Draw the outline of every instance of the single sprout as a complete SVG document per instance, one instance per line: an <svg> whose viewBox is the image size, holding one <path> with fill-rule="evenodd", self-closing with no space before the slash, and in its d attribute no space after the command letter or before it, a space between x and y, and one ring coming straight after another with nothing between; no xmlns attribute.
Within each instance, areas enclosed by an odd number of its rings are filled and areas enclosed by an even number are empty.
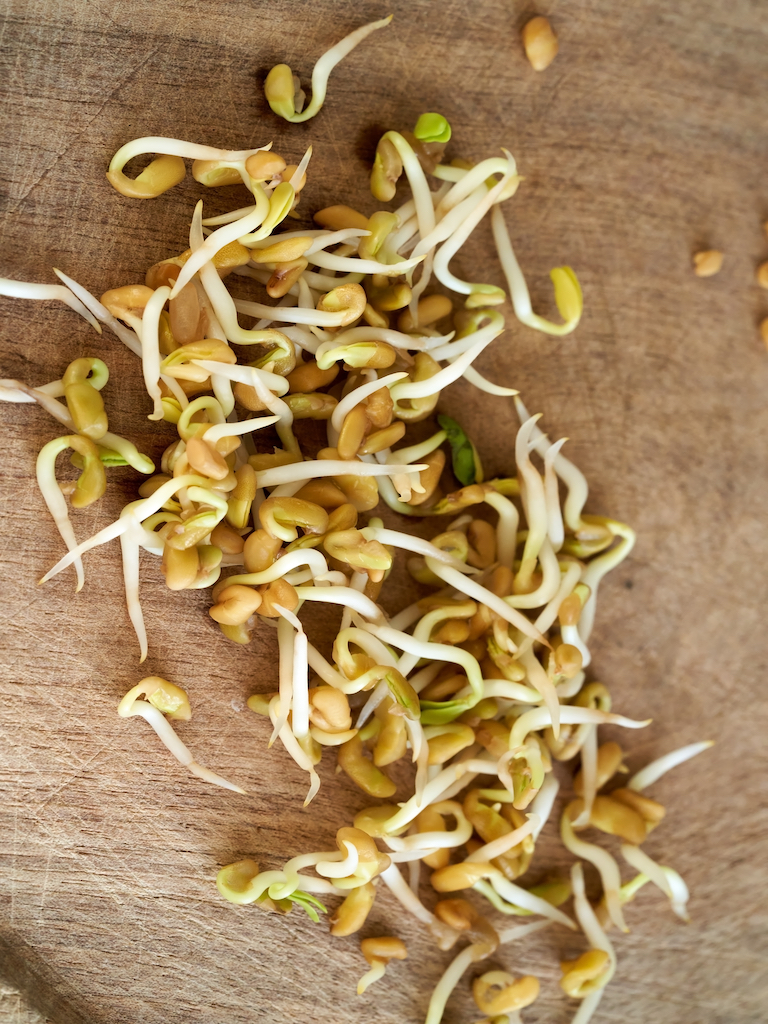
<svg viewBox="0 0 768 1024"><path fill-rule="evenodd" d="M528 288L514 252L501 208L496 206L491 216L494 239L507 281L515 313L520 321L530 327L548 334L559 336L571 333L579 323L583 309L583 297L579 282L574 271L568 266L554 268L550 274L554 287L556 304L564 321L563 325L557 325L533 312Z"/></svg>
<svg viewBox="0 0 768 1024"><path fill-rule="evenodd" d="M370 985L381 978L385 973L390 960L395 959L402 960L407 958L408 954L405 944L401 939L390 936L363 939L361 943L361 951L371 968L366 974L362 976L357 985L357 995L363 994Z"/></svg>
<svg viewBox="0 0 768 1024"><path fill-rule="evenodd" d="M644 789L653 784L667 772L713 746L715 741L700 741L677 749L651 762L630 778L626 788L639 793Z"/></svg>
<svg viewBox="0 0 768 1024"><path fill-rule="evenodd" d="M118 706L118 715L123 718L141 716L149 723L166 746L182 765L199 778L238 793L245 794L244 790L215 773L195 762L191 753L186 746L177 736L165 717L187 720L192 716L186 692L161 677L151 676L144 679L125 694Z"/></svg>
<svg viewBox="0 0 768 1024"><path fill-rule="evenodd" d="M391 22L393 15L362 27L349 34L320 57L312 72L312 98L306 109L302 110L304 97L303 92L298 92L292 71L287 64L276 65L269 73L264 85L265 95L272 111L292 123L301 123L308 120L317 114L324 103L329 76L337 64L361 42L377 29L387 26Z"/></svg>
<svg viewBox="0 0 768 1024"><path fill-rule="evenodd" d="M12 297L33 299L42 301L54 299L62 301L85 319L101 335L101 327L92 313L71 290L63 285L46 285L34 283L21 282L0 277L0 294Z"/></svg>

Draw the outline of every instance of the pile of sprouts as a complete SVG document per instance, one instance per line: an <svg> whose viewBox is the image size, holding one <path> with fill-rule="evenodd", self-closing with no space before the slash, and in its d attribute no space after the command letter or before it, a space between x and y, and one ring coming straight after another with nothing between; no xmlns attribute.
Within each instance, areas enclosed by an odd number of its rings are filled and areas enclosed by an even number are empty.
<svg viewBox="0 0 768 1024"><path fill-rule="evenodd" d="M452 259L487 215L517 320L539 331L562 336L576 328L583 308L580 284L569 266L551 271L561 324L536 315L507 230L504 210L521 181L508 151L473 164L444 156L452 132L444 116L427 112L410 131L387 131L378 142L369 184L380 207L370 217L337 202L315 213L313 228L291 226L310 169L311 148L292 164L267 146L236 153L167 138L138 138L115 153L106 178L124 196L152 200L184 179L188 158L196 181L210 187L239 184L249 191L249 204L219 217L204 218L202 200L192 214L187 248L99 299L57 269L58 286L2 280L2 295L64 301L100 332L103 323L140 359L150 419L176 429L158 464L110 429L101 393L109 373L100 357L77 358L50 384L0 381L3 400L38 403L66 430L44 446L37 460L37 483L68 551L42 581L71 566L83 587L83 554L107 541L120 540L127 606L143 662L149 649L138 580L141 550L159 558L169 590L211 589L210 615L228 642L247 645L255 631L276 627L279 654L274 691L251 696L248 704L308 779L307 807L322 784L317 764L328 756L374 803L338 829L335 849L291 854L279 870L263 870L250 858L221 868L216 883L224 899L282 914L299 905L316 922L336 897L329 930L338 937L359 933L381 889L387 889L451 958L426 1007L426 1024L438 1024L452 991L471 970L473 995L486 1024L512 1024L540 992L537 978L473 966L545 927L582 933L582 953L561 963L563 992L578 1003L573 1024L587 1024L617 966L610 928L627 931L623 907L649 882L662 890L675 914L687 921L685 883L675 870L650 858L641 846L666 812L646 791L667 771L711 745L700 742L665 755L624 782L623 747L597 737L603 724L635 729L648 725L614 713L609 688L589 678L590 642L600 581L630 554L636 536L629 526L603 515L586 514L587 480L529 413L515 390L484 379L473 363L505 329L505 292L495 284L462 280L451 268ZM461 378L500 401L514 402L520 420L509 477L486 479L477 449L460 423L437 413L442 390ZM241 794L243 789L197 763L170 723L191 716L186 691L160 677L146 677L126 693L117 713L145 718L175 757L199 778ZM274 112L292 122L308 120L322 107L330 70L354 46L390 18L353 32L315 66L310 104L286 64L270 71L264 89ZM571 794L555 826L575 862L569 876L531 887L522 882L559 796L555 762L577 762ZM107 468L130 466L145 477L116 522L80 541L68 510L87 507L105 494ZM356 985L361 994L408 952L400 936L364 937L360 949L369 966ZM300 613L308 601L338 606L339 623L329 660L308 636ZM390 617L379 602L399 550L422 596ZM584 862L599 874L603 898L593 906L585 894ZM74 483L57 480L56 460L65 450L81 473ZM635 874L624 882L615 853L594 841L595 832L619 838L618 856ZM399 793L390 766L412 761L410 794ZM155 157L134 180L123 172L128 160L148 153ZM435 521L431 541L413 535L407 527L416 518ZM318 449L303 419L325 423L326 444ZM417 441L408 425L427 421L433 430Z"/></svg>

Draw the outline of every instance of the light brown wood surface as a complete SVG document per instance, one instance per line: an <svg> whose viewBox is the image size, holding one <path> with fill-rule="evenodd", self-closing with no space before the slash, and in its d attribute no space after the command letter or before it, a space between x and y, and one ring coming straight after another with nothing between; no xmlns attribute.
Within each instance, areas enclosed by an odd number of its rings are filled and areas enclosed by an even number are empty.
<svg viewBox="0 0 768 1024"><path fill-rule="evenodd" d="M617 939L619 969L595 1020L664 1024L756 1024L768 1014L765 808L768 357L755 326L768 308L753 271L767 255L768 20L760 0L613 3L609 0L550 0L542 4L560 39L560 54L547 72L535 74L522 55L518 30L532 9L519 2L373 3L149 2L5 0L2 47L0 275L50 283L55 265L97 292L142 278L146 266L185 248L189 218L199 196L212 213L243 203L244 191L207 192L190 179L153 203L125 200L109 188L103 173L114 150L133 137L162 134L236 149L268 142L294 161L311 141L315 149L303 212L340 200L373 212L365 177L381 130L410 127L423 110L440 110L454 126L450 154L477 159L509 146L526 180L506 213L538 310L552 312L548 269L566 263L578 270L586 309L577 332L559 341L516 324L484 354L480 369L519 391L591 480L588 509L631 522L640 536L633 556L603 585L594 640L594 675L610 686L619 711L655 722L626 739L632 769L685 742L715 737L719 746L654 787L670 813L646 848L682 872L692 891L690 926L673 919L661 895L645 890L628 910L631 934ZM155 559L145 558L143 593L152 653L142 669L122 601L117 545L87 555L85 589L75 597L69 572L40 588L35 583L63 551L34 482L35 454L61 431L39 408L3 405L0 731L0 977L57 1024L418 1023L446 961L384 893L363 935L394 931L407 939L411 957L360 998L353 989L365 967L356 939L336 940L297 912L283 919L223 903L212 882L220 865L249 854L270 868L305 850L329 848L336 828L368 801L324 759L320 794L309 812L301 809L306 779L279 749L266 751L267 727L243 706L250 693L275 686L274 641L265 630L243 651L226 642L208 617L206 594L167 592ZM37 385L59 377L71 358L102 355L113 375L104 393L113 426L158 457L172 432L149 422L136 359L107 331L102 338L60 304L0 299L0 373ZM122 693L150 671L187 687L195 716L178 730L200 761L245 785L251 795L234 797L185 775L141 720L119 720L115 710ZM290 127L270 113L260 88L268 68L284 60L308 82L315 59L343 33L392 9L396 20L335 69L324 110L307 125ZM578 942L555 928L528 943L501 950L492 963L542 977L542 998L522 1015L527 1022L565 1023L576 1009L559 991L557 959L578 951ZM514 409L461 383L445 395L444 409L470 424L491 472L511 470ZM80 538L107 524L135 494L136 473L115 470L107 498L73 519ZM455 261L473 279L503 283L485 225ZM693 276L690 254L703 246L725 251L723 271L708 281ZM550 825L531 877L568 864ZM465 980L448 1006L447 1024L477 1020Z"/></svg>

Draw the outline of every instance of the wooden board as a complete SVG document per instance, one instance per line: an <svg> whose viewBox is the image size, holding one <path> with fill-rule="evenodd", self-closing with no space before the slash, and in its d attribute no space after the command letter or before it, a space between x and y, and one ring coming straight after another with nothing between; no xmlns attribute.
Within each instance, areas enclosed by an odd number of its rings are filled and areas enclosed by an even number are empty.
<svg viewBox="0 0 768 1024"><path fill-rule="evenodd" d="M534 74L522 55L518 30L533 9L522 3L391 3L396 21L335 70L325 110L309 124L292 128L271 114L260 90L267 69L285 60L307 81L315 58L346 32L387 12L375 3L209 2L9 1L2 38L2 275L49 282L55 265L97 292L139 279L150 264L184 248L193 203L202 196L210 213L232 207L245 193L208 194L191 179L153 203L124 200L103 179L111 153L132 137L163 134L237 149L268 142L293 161L315 145L304 212L340 200L373 211L365 175L381 130L410 127L423 110L441 110L453 125L452 154L478 159L506 145L526 179L506 215L538 309L551 312L549 267L572 263L583 284L587 310L576 333L558 341L517 325L482 357L481 370L517 388L590 478L589 509L632 522L640 537L632 558L603 585L594 644L594 674L610 686L619 710L655 723L627 741L631 768L686 742L712 736L719 747L664 780L654 791L670 811L647 850L680 870L692 889L690 927L672 918L662 897L644 891L628 912L632 933L617 940L619 970L596 1019L664 1024L755 1024L766 1017L765 699L767 355L756 329L768 299L754 284L754 267L768 255L766 193L768 32L759 0L612 3L596 0L542 3L560 36L560 56L546 73ZM267 727L243 707L249 694L275 684L274 642L263 632L243 651L224 641L207 616L204 593L169 594L153 561L146 559L143 591L152 650L141 670L120 593L116 545L88 555L86 588L76 597L68 574L39 589L35 583L62 551L34 483L34 458L58 430L40 409L3 405L2 672L0 687L0 975L57 1024L216 1022L419 1022L446 960L384 895L363 934L394 930L406 938L411 955L363 998L353 994L363 963L356 940L334 940L296 912L284 920L221 902L212 883L219 866L245 854L270 867L303 850L329 848L335 829L367 800L327 764L312 813L301 810L305 779L279 750L266 751ZM55 379L77 355L103 354L113 375L105 394L114 427L157 456L171 433L148 422L136 361L111 335L100 338L63 306L3 299L0 369L37 385ZM189 689L195 717L179 730L201 761L244 784L251 795L233 799L177 770L142 722L117 719L116 702L146 672L159 672ZM579 948L565 932L554 930L499 954L492 963L540 975L543 991L525 1021L566 1022L575 1011L557 989L557 959ZM445 408L470 423L491 472L511 469L515 412L461 384L445 395ZM117 473L108 497L75 520L81 538L108 524L135 493L135 474ZM455 260L460 273L503 283L485 226ZM721 275L702 281L691 273L690 254L703 245L726 253ZM478 1018L464 982L445 1013L449 1024ZM552 835L542 843L539 864L568 864Z"/></svg>

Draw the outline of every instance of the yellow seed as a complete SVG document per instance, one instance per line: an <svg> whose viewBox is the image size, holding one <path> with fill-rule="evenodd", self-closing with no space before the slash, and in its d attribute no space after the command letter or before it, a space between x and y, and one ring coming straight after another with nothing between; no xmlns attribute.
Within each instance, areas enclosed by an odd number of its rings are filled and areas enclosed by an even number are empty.
<svg viewBox="0 0 768 1024"><path fill-rule="evenodd" d="M320 392L313 393L296 393L287 395L284 400L291 410L294 419L303 419L326 420L330 418L338 403L337 399L330 395Z"/></svg>
<svg viewBox="0 0 768 1024"><path fill-rule="evenodd" d="M757 282L759 286L765 289L768 289L768 261L764 261L757 267L756 276Z"/></svg>
<svg viewBox="0 0 768 1024"><path fill-rule="evenodd" d="M449 892L470 888L487 874L489 869L488 864L465 862L449 865L434 872L431 877L431 883L436 892Z"/></svg>
<svg viewBox="0 0 768 1024"><path fill-rule="evenodd" d="M242 178L237 168L225 167L221 166L221 162L217 160L194 160L192 166L192 174L194 179L208 187L218 187L241 184Z"/></svg>
<svg viewBox="0 0 768 1024"><path fill-rule="evenodd" d="M94 441L101 439L108 430L108 421L101 393L86 381L65 384L64 393L67 406L78 431Z"/></svg>
<svg viewBox="0 0 768 1024"><path fill-rule="evenodd" d="M272 298L280 298L287 294L308 267L308 261L304 258L300 258L293 261L275 264L273 272L266 286L267 294Z"/></svg>
<svg viewBox="0 0 768 1024"><path fill-rule="evenodd" d="M282 541L278 538L273 537L264 530L260 529L250 534L245 541L243 553L245 567L248 573L262 572L271 565L282 546Z"/></svg>
<svg viewBox="0 0 768 1024"><path fill-rule="evenodd" d="M489 971L474 980L472 986L474 999L481 1012L494 1016L511 1013L532 1004L539 995L540 987L539 980L531 975L516 979L505 971Z"/></svg>
<svg viewBox="0 0 768 1024"><path fill-rule="evenodd" d="M493 720L489 720L482 723L476 730L476 740L487 750L491 753L494 758L498 758L508 751L510 730L503 723Z"/></svg>
<svg viewBox="0 0 768 1024"><path fill-rule="evenodd" d="M388 698L376 709L376 716L380 723L381 727L373 752L373 763L378 767L384 767L397 761L405 755L408 736L403 715L390 714L389 709L393 707L393 701Z"/></svg>
<svg viewBox="0 0 768 1024"><path fill-rule="evenodd" d="M363 455L374 454L391 447L402 439L406 431L405 423L398 421L389 426L368 435L363 441L358 450L358 455Z"/></svg>
<svg viewBox="0 0 768 1024"><path fill-rule="evenodd" d="M233 642L243 645L247 645L251 639L250 632L247 626L243 624L231 626L219 623L219 627L224 636Z"/></svg>
<svg viewBox="0 0 768 1024"><path fill-rule="evenodd" d="M109 182L123 196L142 199L155 198L183 180L186 174L186 169L183 159L176 156L162 155L154 159L133 181L121 171L108 171L106 175Z"/></svg>
<svg viewBox="0 0 768 1024"><path fill-rule="evenodd" d="M368 424L365 408L363 405L357 405L348 413L344 419L337 443L337 450L341 459L350 460L356 456L364 437Z"/></svg>
<svg viewBox="0 0 768 1024"><path fill-rule="evenodd" d="M560 981L560 986L567 995L576 998L582 998L589 993L602 987L601 976L605 976L610 962L609 954L603 950L591 949L573 961L562 961L560 965L563 975Z"/></svg>
<svg viewBox="0 0 768 1024"><path fill-rule="evenodd" d="M218 596L217 603L209 609L209 614L215 621L227 625L239 625L245 623L260 607L262 603L262 596L258 591L246 586L238 585L232 585L224 589Z"/></svg>
<svg viewBox="0 0 768 1024"><path fill-rule="evenodd" d="M392 566L392 556L389 550L377 540L365 540L362 533L354 528L343 531L336 531L327 533L324 539L324 546L329 555L358 569L386 571Z"/></svg>
<svg viewBox="0 0 768 1024"><path fill-rule="evenodd" d="M465 642L469 638L470 630L468 623L465 621L452 620L441 624L430 638L432 642L453 645Z"/></svg>
<svg viewBox="0 0 768 1024"><path fill-rule="evenodd" d="M334 231L352 228L368 230L368 218L354 209L344 205L335 205L321 210L314 214L314 220L320 227Z"/></svg>
<svg viewBox="0 0 768 1024"><path fill-rule="evenodd" d="M330 926L330 933L335 936L348 936L360 930L364 923L373 905L377 889L371 881L351 890L342 903L329 918Z"/></svg>
<svg viewBox="0 0 768 1024"><path fill-rule="evenodd" d="M338 747L338 764L347 775L365 792L370 796L385 799L394 795L397 787L383 772L364 756L362 742L358 735Z"/></svg>
<svg viewBox="0 0 768 1024"><path fill-rule="evenodd" d="M258 589L262 597L262 603L258 613L267 617L278 618L281 613L275 609L275 604L293 612L299 604L299 598L293 586L283 579L279 579Z"/></svg>
<svg viewBox="0 0 768 1024"><path fill-rule="evenodd" d="M365 400L364 404L367 417L372 427L379 429L387 427L392 423L394 407L393 399L388 388L379 388Z"/></svg>
<svg viewBox="0 0 768 1024"><path fill-rule="evenodd" d="M234 384L233 393L236 400L242 406L250 411L256 412L263 411L266 407L265 402L261 399L253 386L238 382Z"/></svg>
<svg viewBox="0 0 768 1024"><path fill-rule="evenodd" d="M352 283L337 286L321 297L316 308L319 310L344 313L339 326L348 326L354 323L362 314L367 301L364 289L358 284Z"/></svg>
<svg viewBox="0 0 768 1024"><path fill-rule="evenodd" d="M522 40L528 60L536 71L543 71L551 64L558 52L558 41L547 18L541 16L537 16L527 22L523 29Z"/></svg>
<svg viewBox="0 0 768 1024"><path fill-rule="evenodd" d="M611 798L624 804L636 811L643 819L649 828L655 827L665 817L666 811L662 804L641 794L627 788L619 788L610 794Z"/></svg>
<svg viewBox="0 0 768 1024"><path fill-rule="evenodd" d="M295 367L287 376L290 393L311 393L329 385L334 381L339 371L339 366L335 363L327 369L321 370L315 360L310 360Z"/></svg>
<svg viewBox="0 0 768 1024"><path fill-rule="evenodd" d="M364 938L361 943L361 951L367 962L372 965L375 960L387 961L391 959L403 960L407 958L407 949L404 942L399 938L391 936Z"/></svg>
<svg viewBox="0 0 768 1024"><path fill-rule="evenodd" d="M310 719L317 727L329 732L340 732L349 730L351 726L351 713L348 699L345 693L330 686L323 686L309 690L310 706Z"/></svg>
<svg viewBox="0 0 768 1024"><path fill-rule="evenodd" d="M196 547L178 548L167 543L164 546L162 560L162 568L168 588L174 591L186 589L195 581L199 568L199 557Z"/></svg>
<svg viewBox="0 0 768 1024"><path fill-rule="evenodd" d="M154 293L152 289L142 285L128 285L110 290L102 294L100 302L113 314L118 317L127 310L143 310L147 303Z"/></svg>
<svg viewBox="0 0 768 1024"><path fill-rule="evenodd" d="M759 329L760 331L761 337L767 349L768 347L768 316L761 321Z"/></svg>
<svg viewBox="0 0 768 1024"><path fill-rule="evenodd" d="M175 340L182 346L201 338L202 334L199 327L200 323L201 310L196 288L193 282L189 282L169 303L169 314L171 331Z"/></svg>
<svg viewBox="0 0 768 1024"><path fill-rule="evenodd" d="M412 298L412 289L406 282L388 284L379 288L371 288L369 294L369 304L378 311L386 313L402 309L408 305Z"/></svg>
<svg viewBox="0 0 768 1024"><path fill-rule="evenodd" d="M256 181L268 181L282 174L286 168L286 164L282 157L272 151L259 151L248 158L245 165L247 173Z"/></svg>
<svg viewBox="0 0 768 1024"><path fill-rule="evenodd" d="M243 551L245 542L243 537L233 529L225 522L220 522L214 529L211 534L211 542L221 550L224 554L238 554Z"/></svg>
<svg viewBox="0 0 768 1024"><path fill-rule="evenodd" d="M594 801L590 818L590 824L604 832L611 835L616 835L635 845L642 843L646 837L647 833L644 821L640 814L628 805L615 800L608 796L602 796L598 795Z"/></svg>
<svg viewBox="0 0 768 1024"><path fill-rule="evenodd" d="M422 327L430 326L454 312L451 300L446 296L440 295L431 295L419 300L417 308L416 322L408 309L398 317L398 330L407 333Z"/></svg>
<svg viewBox="0 0 768 1024"><path fill-rule="evenodd" d="M429 765L443 764L460 751L475 742L474 731L468 726L464 725L455 727L453 731L428 740L429 755L428 760Z"/></svg>
<svg viewBox="0 0 768 1024"><path fill-rule="evenodd" d="M181 267L179 259L174 257L154 265L146 272L145 279L145 283L150 289L155 290L162 286L173 287L179 275Z"/></svg>
<svg viewBox="0 0 768 1024"><path fill-rule="evenodd" d="M462 674L450 674L445 678L439 678L426 686L421 692L421 697L426 700L435 701L443 700L453 695L466 686L468 682L466 676Z"/></svg>
<svg viewBox="0 0 768 1024"><path fill-rule="evenodd" d="M296 493L295 497L319 505L325 509L336 509L346 504L347 499L343 492L329 479L322 479L308 482Z"/></svg>
<svg viewBox="0 0 768 1024"><path fill-rule="evenodd" d="M387 329L390 323L389 319L384 312L377 310L369 303L367 303L363 313L363 319L366 324L376 328Z"/></svg>
<svg viewBox="0 0 768 1024"><path fill-rule="evenodd" d="M303 257L314 241L312 237L296 237L278 241L262 249L257 248L250 251L252 261L258 264L288 263Z"/></svg>
<svg viewBox="0 0 768 1024"><path fill-rule="evenodd" d="M142 481L137 491L141 497L149 497L160 487L172 478L165 474L156 474Z"/></svg>
<svg viewBox="0 0 768 1024"><path fill-rule="evenodd" d="M202 475L218 481L226 478L229 473L229 467L221 454L211 445L199 437L192 437L186 443L186 455L191 468Z"/></svg>
<svg viewBox="0 0 768 1024"><path fill-rule="evenodd" d="M439 392L421 399L407 399L396 403L395 414L398 418L407 422L417 422L423 420L432 413L437 404L439 397ZM415 357L413 370L409 374L410 380L416 382L428 379L440 371L440 365L427 352L418 352Z"/></svg>
<svg viewBox="0 0 768 1024"><path fill-rule="evenodd" d="M695 253L693 257L694 273L700 277L708 277L716 275L721 269L723 262L723 253L717 250L708 250Z"/></svg>
<svg viewBox="0 0 768 1024"><path fill-rule="evenodd" d="M484 569L492 565L496 558L496 531L492 525L485 520L475 519L469 525L467 531L467 537L470 547L467 560L470 565L477 568Z"/></svg>
<svg viewBox="0 0 768 1024"><path fill-rule="evenodd" d="M474 907L467 901L461 898L454 898L440 901L435 906L435 915L446 924L457 931L463 932L471 929L478 916Z"/></svg>
<svg viewBox="0 0 768 1024"><path fill-rule="evenodd" d="M441 449L437 449L426 456L422 461L427 464L427 468L419 473L420 484L424 489L424 493L412 492L410 504L417 506L425 504L435 495L446 460L445 452Z"/></svg>
<svg viewBox="0 0 768 1024"><path fill-rule="evenodd" d="M211 262L218 271L220 276L226 276L226 272L238 267L246 265L252 257L252 251L242 245L238 240L229 243L217 252L212 258Z"/></svg>
<svg viewBox="0 0 768 1024"><path fill-rule="evenodd" d="M382 245L391 232L397 229L399 222L398 217L394 214L382 211L378 211L369 218L367 229L371 235L360 237L358 251L360 258L375 260Z"/></svg>
<svg viewBox="0 0 768 1024"><path fill-rule="evenodd" d="M399 154L393 143L388 138L382 138L378 144L370 181L371 193L379 202L388 202L394 198L396 190L396 185L403 171L403 165Z"/></svg>
<svg viewBox="0 0 768 1024"><path fill-rule="evenodd" d="M306 532L314 534L323 534L328 528L328 514L322 507L295 497L268 497L259 508L259 519L263 528L271 535L287 541L295 540L297 536L296 527L300 527Z"/></svg>
<svg viewBox="0 0 768 1024"><path fill-rule="evenodd" d="M597 753L596 791L601 789L618 770L621 764L623 756L622 750L618 743L611 741L600 746ZM577 796L583 796L583 772L581 768L574 777L573 788Z"/></svg>

